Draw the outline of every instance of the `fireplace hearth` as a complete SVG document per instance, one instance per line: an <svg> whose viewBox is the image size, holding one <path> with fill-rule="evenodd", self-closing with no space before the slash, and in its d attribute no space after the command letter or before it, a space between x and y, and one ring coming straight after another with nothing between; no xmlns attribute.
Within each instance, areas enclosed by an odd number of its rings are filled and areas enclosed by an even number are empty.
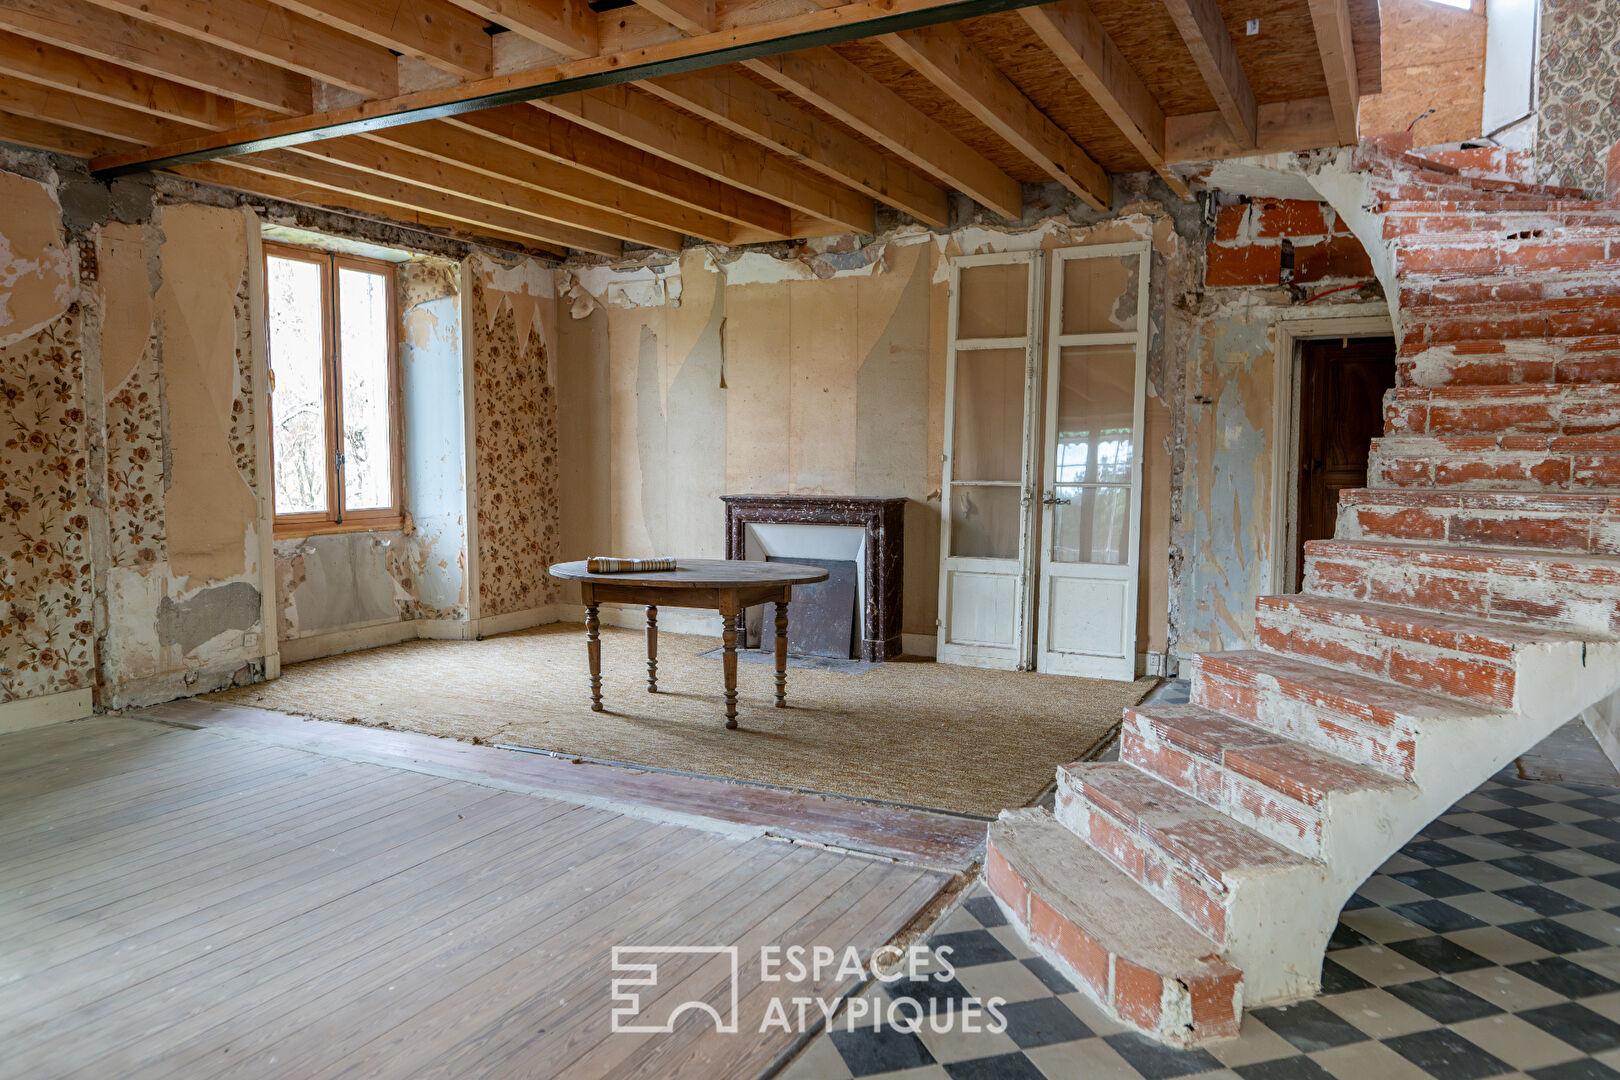
<svg viewBox="0 0 1620 1080"><path fill-rule="evenodd" d="M721 495L725 508L726 557L730 559L847 560L856 563L858 659L881 662L901 653L901 619L904 498L896 497L758 494Z"/></svg>

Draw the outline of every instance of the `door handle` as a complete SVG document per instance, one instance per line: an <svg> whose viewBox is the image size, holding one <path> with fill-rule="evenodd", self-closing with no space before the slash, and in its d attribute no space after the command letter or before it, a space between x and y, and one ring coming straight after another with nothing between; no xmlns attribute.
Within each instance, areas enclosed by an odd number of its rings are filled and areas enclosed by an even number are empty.
<svg viewBox="0 0 1620 1080"><path fill-rule="evenodd" d="M1043 505L1052 506L1068 505L1072 500L1069 498L1060 498L1054 494L1048 493L1043 497L1042 501Z"/></svg>

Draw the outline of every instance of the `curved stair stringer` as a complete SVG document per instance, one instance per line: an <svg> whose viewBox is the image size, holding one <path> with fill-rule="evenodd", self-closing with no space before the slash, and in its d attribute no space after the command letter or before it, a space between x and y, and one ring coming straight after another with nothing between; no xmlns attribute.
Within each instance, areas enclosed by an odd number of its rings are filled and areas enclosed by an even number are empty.
<svg viewBox="0 0 1620 1080"><path fill-rule="evenodd" d="M1371 253L1396 323L1402 386L1440 387L1433 401L1386 401L1389 424L1368 490L1344 493L1336 539L1308 553L1305 592L1257 601L1255 650L1194 658L1191 705L1127 709L1118 763L1079 763L1060 769L1056 810L1009 810L990 828L986 881L1023 936L1120 1022L1173 1045L1237 1035L1244 1006L1283 1003L1318 992L1322 959L1342 906L1364 880L1439 814L1572 717L1616 713L1620 689L1620 473L1606 473L1620 416L1592 412L1620 400L1620 356L1610 315L1569 314L1556 269L1502 259L1498 271L1415 261L1436 247L1405 224L1415 215L1447 216L1511 254L1524 238L1467 215L1589 213L1565 191L1462 177L1431 161L1359 148L1297 164ZM1470 289L1528 298L1515 307L1455 315L1423 292L1450 275ZM1420 407L1446 419L1446 439L1416 440L1409 420ZM1568 402L1526 427L1528 383ZM1531 334L1525 313L1544 294L1551 316ZM1435 319L1479 318L1471 341ZM1511 387L1480 399L1480 383Z"/></svg>

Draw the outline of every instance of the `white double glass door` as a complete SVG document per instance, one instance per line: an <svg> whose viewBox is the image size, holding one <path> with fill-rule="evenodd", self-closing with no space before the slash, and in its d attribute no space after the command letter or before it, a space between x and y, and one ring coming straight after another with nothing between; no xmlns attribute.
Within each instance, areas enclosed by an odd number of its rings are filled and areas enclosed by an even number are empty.
<svg viewBox="0 0 1620 1080"><path fill-rule="evenodd" d="M963 257L952 262L946 449L938 659L945 662L1120 679L1134 678L1147 330L1148 249L1146 243Z"/></svg>

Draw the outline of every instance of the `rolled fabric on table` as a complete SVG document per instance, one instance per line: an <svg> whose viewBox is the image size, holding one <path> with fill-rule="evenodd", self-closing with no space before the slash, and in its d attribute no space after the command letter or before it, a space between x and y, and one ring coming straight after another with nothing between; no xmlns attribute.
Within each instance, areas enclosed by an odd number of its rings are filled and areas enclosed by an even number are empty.
<svg viewBox="0 0 1620 1080"><path fill-rule="evenodd" d="M587 559L587 570L591 573L626 573L675 570L677 561L672 557L646 558L625 558L598 556Z"/></svg>

